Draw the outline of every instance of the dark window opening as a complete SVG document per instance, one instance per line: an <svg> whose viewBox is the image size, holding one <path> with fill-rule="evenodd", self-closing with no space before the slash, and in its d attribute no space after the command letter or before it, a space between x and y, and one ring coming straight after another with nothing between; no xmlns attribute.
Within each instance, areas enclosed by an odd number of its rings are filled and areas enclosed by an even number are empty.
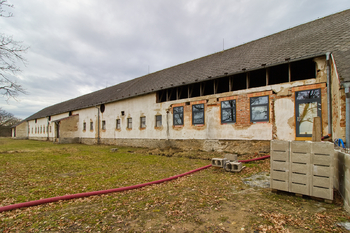
<svg viewBox="0 0 350 233"><path fill-rule="evenodd" d="M258 69L260 70L255 70L250 72L249 77L249 88L259 87L264 86L266 86L266 69Z"/></svg>
<svg viewBox="0 0 350 233"><path fill-rule="evenodd" d="M222 77L224 78L217 79L216 84L216 93L220 93L229 92L230 90L229 91L230 85L230 77Z"/></svg>
<svg viewBox="0 0 350 233"><path fill-rule="evenodd" d="M72 116L72 111L69 111L69 116Z"/></svg>
<svg viewBox="0 0 350 233"><path fill-rule="evenodd" d="M104 119L102 122L102 130L106 130L106 121Z"/></svg>
<svg viewBox="0 0 350 233"><path fill-rule="evenodd" d="M121 115L124 116L125 114L125 112L123 111L121 111Z"/></svg>
<svg viewBox="0 0 350 233"><path fill-rule="evenodd" d="M183 122L183 114L184 110L183 106L179 106L181 107L174 107L173 110L173 125L181 125L185 124Z"/></svg>
<svg viewBox="0 0 350 233"><path fill-rule="evenodd" d="M289 65L287 64L284 64L280 65L272 67L269 68L268 75L269 85L270 85L289 82Z"/></svg>
<svg viewBox="0 0 350 233"><path fill-rule="evenodd" d="M305 80L306 79L316 78L316 74L315 63L313 60L314 59L308 59L304 60L298 61L291 63L291 81Z"/></svg>
<svg viewBox="0 0 350 233"><path fill-rule="evenodd" d="M192 84L190 87L190 96L188 97L196 97L200 96L200 83L194 83L196 84Z"/></svg>
<svg viewBox="0 0 350 233"><path fill-rule="evenodd" d="M179 99L183 99L188 98L188 86L182 86L177 88L178 93L178 97Z"/></svg>
<svg viewBox="0 0 350 233"><path fill-rule="evenodd" d="M103 104L101 104L100 109L100 110L102 114L105 110L105 105Z"/></svg>
<svg viewBox="0 0 350 233"><path fill-rule="evenodd" d="M246 73L242 73L240 74L234 75L232 79L232 91L242 90L247 88L246 85Z"/></svg>
<svg viewBox="0 0 350 233"><path fill-rule="evenodd" d="M204 124L204 104L195 104L197 105L192 105L192 124L195 125L200 124Z"/></svg>
<svg viewBox="0 0 350 233"><path fill-rule="evenodd" d="M51 121L51 116L49 116L49 121Z"/></svg>
<svg viewBox="0 0 350 233"><path fill-rule="evenodd" d="M177 95L176 90L176 88L171 88L166 91L168 91L168 95L169 101L172 101L177 99L176 93Z"/></svg>
<svg viewBox="0 0 350 233"><path fill-rule="evenodd" d="M157 96L158 94L157 98L158 102L165 102L166 100L166 90L161 90L157 92Z"/></svg>
<svg viewBox="0 0 350 233"><path fill-rule="evenodd" d="M221 104L221 123L235 123L236 121L236 100L229 100L227 101L222 101Z"/></svg>
<svg viewBox="0 0 350 233"><path fill-rule="evenodd" d="M37 123L37 119L35 119L35 123Z"/></svg>
<svg viewBox="0 0 350 233"><path fill-rule="evenodd" d="M202 95L210 95L214 94L214 90L215 86L214 84L214 80L212 80L208 81L202 82L202 88L203 92Z"/></svg>
<svg viewBox="0 0 350 233"><path fill-rule="evenodd" d="M90 130L93 130L93 122L90 122Z"/></svg>
<svg viewBox="0 0 350 233"><path fill-rule="evenodd" d="M84 122L83 125L83 131L86 131L86 122Z"/></svg>

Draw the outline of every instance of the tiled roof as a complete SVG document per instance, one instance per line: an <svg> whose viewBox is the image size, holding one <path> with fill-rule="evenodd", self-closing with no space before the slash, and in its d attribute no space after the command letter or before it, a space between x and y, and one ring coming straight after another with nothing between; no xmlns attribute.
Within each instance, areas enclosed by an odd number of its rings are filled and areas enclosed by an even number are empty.
<svg viewBox="0 0 350 233"><path fill-rule="evenodd" d="M213 78L222 76L225 74L233 74L242 72L242 69L251 70L261 68L262 63L268 66L285 62L286 58L293 60L305 57L310 57L331 52L336 62L341 81L350 81L350 9L342 12L319 19L248 43L226 50L181 64L122 83L48 107L30 116L25 120L30 120L75 110L132 97L175 86L179 86L207 79L210 75Z"/></svg>

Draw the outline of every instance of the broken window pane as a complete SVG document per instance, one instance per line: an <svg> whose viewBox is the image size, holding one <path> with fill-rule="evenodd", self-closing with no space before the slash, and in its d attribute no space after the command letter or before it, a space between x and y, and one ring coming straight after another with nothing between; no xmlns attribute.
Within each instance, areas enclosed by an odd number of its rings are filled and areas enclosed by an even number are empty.
<svg viewBox="0 0 350 233"><path fill-rule="evenodd" d="M181 107L174 107L173 110L173 122L174 120L173 124L176 125L183 125L183 106L179 106Z"/></svg>
<svg viewBox="0 0 350 233"><path fill-rule="evenodd" d="M222 101L221 104L221 123L235 123L236 121L236 100L229 100L227 101Z"/></svg>
<svg viewBox="0 0 350 233"><path fill-rule="evenodd" d="M196 105L192 105L192 121L194 125L197 124L204 124L204 104L198 104Z"/></svg>

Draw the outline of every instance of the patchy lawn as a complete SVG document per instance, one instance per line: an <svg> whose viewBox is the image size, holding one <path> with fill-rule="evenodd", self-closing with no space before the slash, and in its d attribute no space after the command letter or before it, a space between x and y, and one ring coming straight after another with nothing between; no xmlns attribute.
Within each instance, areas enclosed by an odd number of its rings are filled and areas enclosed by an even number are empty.
<svg viewBox="0 0 350 233"><path fill-rule="evenodd" d="M338 197L334 204L330 204L305 197L301 198L288 193L274 193L268 188L256 188L246 185L242 179L249 180L251 175L269 171L269 160L251 162L241 173L229 173L222 169L210 168L176 180L131 191L58 202L0 213L0 232L37 232L41 231L80 232L107 232L111 231L132 232L262 232L327 232L331 231L340 232L344 231L337 223L349 221L349 215L343 211L341 202ZM165 178L179 174L210 164L210 158L224 156L214 152L185 152L177 150L150 150L138 148L119 148L118 152L109 152L116 146L98 145L91 146L78 144L54 144L50 142L24 141L0 138L0 206L62 195L115 188L138 184ZM258 155L243 155L238 159L247 159Z"/></svg>

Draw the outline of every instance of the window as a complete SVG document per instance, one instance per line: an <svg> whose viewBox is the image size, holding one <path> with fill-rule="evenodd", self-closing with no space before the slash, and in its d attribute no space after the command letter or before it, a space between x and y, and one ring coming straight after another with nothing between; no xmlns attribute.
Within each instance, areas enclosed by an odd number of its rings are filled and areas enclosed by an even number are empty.
<svg viewBox="0 0 350 233"><path fill-rule="evenodd" d="M37 119L35 119L35 123L37 123Z"/></svg>
<svg viewBox="0 0 350 233"><path fill-rule="evenodd" d="M83 125L83 131L86 131L86 122L84 122Z"/></svg>
<svg viewBox="0 0 350 233"><path fill-rule="evenodd" d="M93 122L90 122L90 130L93 130Z"/></svg>
<svg viewBox="0 0 350 233"><path fill-rule="evenodd" d="M40 133L42 133L42 126L40 126Z"/></svg>
<svg viewBox="0 0 350 233"><path fill-rule="evenodd" d="M204 124L204 104L198 104L196 105L192 105L192 123L193 125L200 124Z"/></svg>
<svg viewBox="0 0 350 233"><path fill-rule="evenodd" d="M221 123L235 123L236 121L236 100L229 100L227 101L222 101L221 104Z"/></svg>
<svg viewBox="0 0 350 233"><path fill-rule="evenodd" d="M120 129L121 127L120 123L120 119L116 119L116 129Z"/></svg>
<svg viewBox="0 0 350 233"><path fill-rule="evenodd" d="M33 126L31 129L31 133L33 134Z"/></svg>
<svg viewBox="0 0 350 233"><path fill-rule="evenodd" d="M45 126L43 126L43 133L45 133Z"/></svg>
<svg viewBox="0 0 350 233"><path fill-rule="evenodd" d="M156 127L161 127L162 125L162 115L156 115Z"/></svg>
<svg viewBox="0 0 350 233"><path fill-rule="evenodd" d="M132 118L127 118L127 127L128 129L132 129Z"/></svg>
<svg viewBox="0 0 350 233"><path fill-rule="evenodd" d="M173 123L174 127L176 125L182 125L184 124L183 119L183 114L184 110L183 106L179 106L181 107L174 107L173 110Z"/></svg>
<svg viewBox="0 0 350 233"><path fill-rule="evenodd" d="M37 127L35 127L35 135L37 132Z"/></svg>
<svg viewBox="0 0 350 233"><path fill-rule="evenodd" d="M146 117L141 117L140 120L140 128L146 128Z"/></svg>
<svg viewBox="0 0 350 233"><path fill-rule="evenodd" d="M123 111L121 111L121 115L124 116L125 114L125 112Z"/></svg>
<svg viewBox="0 0 350 233"><path fill-rule="evenodd" d="M52 132L51 127L50 125L50 134Z"/></svg>
<svg viewBox="0 0 350 233"><path fill-rule="evenodd" d="M104 119L102 122L102 130L106 130L106 121Z"/></svg>
<svg viewBox="0 0 350 233"><path fill-rule="evenodd" d="M250 100L250 114L251 122L260 122L269 121L269 96L263 96L259 97L251 97Z"/></svg>

